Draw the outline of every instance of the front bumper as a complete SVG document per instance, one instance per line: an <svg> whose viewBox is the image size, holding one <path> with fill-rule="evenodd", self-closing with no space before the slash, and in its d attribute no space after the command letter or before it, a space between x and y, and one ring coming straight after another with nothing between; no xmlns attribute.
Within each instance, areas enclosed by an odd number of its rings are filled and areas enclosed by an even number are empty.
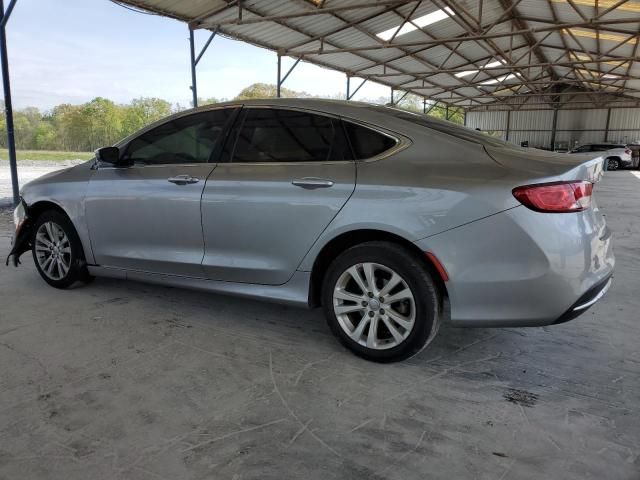
<svg viewBox="0 0 640 480"><path fill-rule="evenodd" d="M16 268L20 263L19 259L21 255L31 249L32 221L28 214L27 206L22 199L14 213L14 221L16 225L16 229L12 241L12 248L4 264L9 265L10 262Z"/></svg>

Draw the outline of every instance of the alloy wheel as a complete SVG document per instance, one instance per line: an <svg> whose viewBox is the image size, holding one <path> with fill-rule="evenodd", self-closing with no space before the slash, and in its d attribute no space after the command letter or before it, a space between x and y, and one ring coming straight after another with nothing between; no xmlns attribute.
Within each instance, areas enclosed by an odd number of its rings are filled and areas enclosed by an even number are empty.
<svg viewBox="0 0 640 480"><path fill-rule="evenodd" d="M375 263L359 263L350 267L341 274L336 283L333 293L333 308L340 327L351 339L363 346L377 350L393 348L405 341L414 327L416 315L416 309L414 296L406 281L396 272L387 266Z"/></svg>
<svg viewBox="0 0 640 480"><path fill-rule="evenodd" d="M38 264L41 270L46 276L52 280L60 280L66 276L69 271L71 264L71 247L69 239L63 229L56 223L50 221L42 224L39 228L36 234L34 247Z"/></svg>

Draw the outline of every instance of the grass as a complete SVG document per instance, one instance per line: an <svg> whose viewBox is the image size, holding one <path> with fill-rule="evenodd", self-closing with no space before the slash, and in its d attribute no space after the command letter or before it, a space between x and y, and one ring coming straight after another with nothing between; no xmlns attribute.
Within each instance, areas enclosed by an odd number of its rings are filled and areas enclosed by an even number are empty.
<svg viewBox="0 0 640 480"><path fill-rule="evenodd" d="M51 151L25 150L20 150L16 152L18 161L22 160L43 161L54 161L77 160L89 160L95 155L91 152L73 152ZM0 160L8 160L8 153L7 149L0 149Z"/></svg>

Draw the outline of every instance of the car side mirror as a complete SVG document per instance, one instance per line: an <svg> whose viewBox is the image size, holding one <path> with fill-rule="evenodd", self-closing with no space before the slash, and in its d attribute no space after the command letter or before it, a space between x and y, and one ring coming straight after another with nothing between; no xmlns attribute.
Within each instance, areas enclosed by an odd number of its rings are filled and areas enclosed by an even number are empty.
<svg viewBox="0 0 640 480"><path fill-rule="evenodd" d="M111 164L115 167L127 167L131 165L130 163L121 159L120 154L120 149L117 147L104 147L95 151L96 156L96 160L101 163Z"/></svg>

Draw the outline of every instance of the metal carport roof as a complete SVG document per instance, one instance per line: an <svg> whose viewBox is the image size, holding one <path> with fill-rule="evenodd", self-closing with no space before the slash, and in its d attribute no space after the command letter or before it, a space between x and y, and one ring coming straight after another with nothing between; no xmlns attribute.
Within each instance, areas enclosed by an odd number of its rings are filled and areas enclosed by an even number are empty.
<svg viewBox="0 0 640 480"><path fill-rule="evenodd" d="M188 22L190 29L205 29L275 51L279 54L344 72L349 76L375 81L400 91L413 93L448 105L470 109L498 106L509 108L561 106L566 100L572 100L573 107L640 106L640 65L637 60L640 29L640 0L378 0L196 0L175 2L171 0L114 0L118 3Z"/></svg>

